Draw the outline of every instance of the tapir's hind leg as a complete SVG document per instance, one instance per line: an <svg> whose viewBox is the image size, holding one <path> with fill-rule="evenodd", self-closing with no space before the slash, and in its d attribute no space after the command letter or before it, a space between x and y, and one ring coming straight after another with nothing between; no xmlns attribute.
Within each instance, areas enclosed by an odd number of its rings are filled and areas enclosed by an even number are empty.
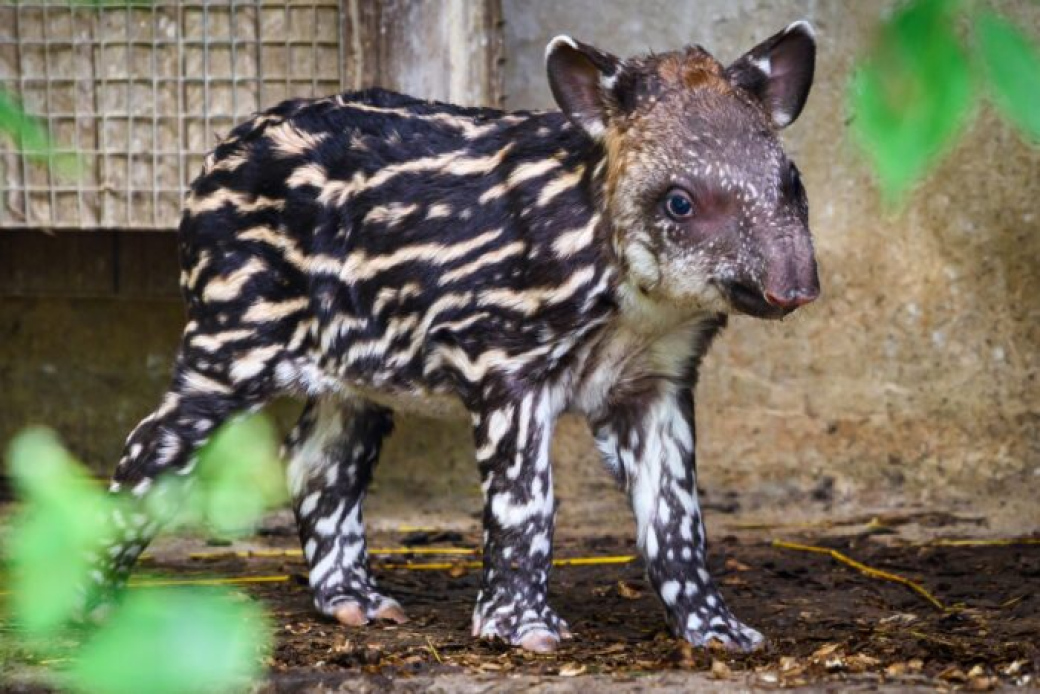
<svg viewBox="0 0 1040 694"><path fill-rule="evenodd" d="M289 485L304 553L310 568L310 582L317 610L348 625L359 626L374 618L400 622L407 620L398 602L379 593L369 570L362 512L362 502L380 451L382 441L392 428L392 416L388 410L362 401L317 400L309 402L286 444L289 461Z"/></svg>
<svg viewBox="0 0 1040 694"><path fill-rule="evenodd" d="M192 324L188 326L177 361L173 380L159 407L138 424L129 436L112 481L112 493L131 502L118 505L109 521L111 535L97 555L92 558L91 585L85 586L84 607L87 612L107 602L126 579L134 563L159 529L179 507L174 485L154 485L155 479L167 473L186 476L194 467L198 450L219 426L236 413L258 409L272 396L270 369L267 362L254 369L254 361L262 356L274 361L274 351L264 352L253 347L227 348L225 359L215 359L213 352L199 349L197 345L206 341ZM249 378L235 379L236 365L251 364Z"/></svg>

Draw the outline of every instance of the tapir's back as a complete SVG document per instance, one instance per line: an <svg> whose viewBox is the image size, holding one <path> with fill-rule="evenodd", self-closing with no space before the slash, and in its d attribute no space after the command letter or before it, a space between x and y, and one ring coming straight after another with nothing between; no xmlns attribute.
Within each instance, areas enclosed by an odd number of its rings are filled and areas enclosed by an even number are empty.
<svg viewBox="0 0 1040 694"><path fill-rule="evenodd" d="M469 355L526 353L586 322L590 294L603 295L609 279L589 191L591 142L558 114L511 113L426 102L379 89L316 100L287 102L237 127L207 160L203 174L194 182L181 227L182 283L193 319L203 321L234 315L279 321L280 341L291 342L298 331L284 316L290 311L312 320L310 337L326 358L353 377L367 382L385 373L407 385L421 378L442 345L464 346Z"/></svg>

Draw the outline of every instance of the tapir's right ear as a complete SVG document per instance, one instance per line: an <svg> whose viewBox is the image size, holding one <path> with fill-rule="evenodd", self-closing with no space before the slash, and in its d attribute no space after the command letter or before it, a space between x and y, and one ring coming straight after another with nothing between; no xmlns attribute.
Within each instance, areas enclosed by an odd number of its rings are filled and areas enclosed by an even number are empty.
<svg viewBox="0 0 1040 694"><path fill-rule="evenodd" d="M561 34L550 41L546 50L546 61L549 84L555 100L562 111L578 126L596 140L606 131L611 92L621 63L615 56Z"/></svg>

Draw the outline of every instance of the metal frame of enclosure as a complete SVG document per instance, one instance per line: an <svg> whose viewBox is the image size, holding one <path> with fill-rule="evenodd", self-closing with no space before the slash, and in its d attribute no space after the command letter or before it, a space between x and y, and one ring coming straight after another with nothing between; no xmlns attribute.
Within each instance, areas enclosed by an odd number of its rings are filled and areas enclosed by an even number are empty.
<svg viewBox="0 0 1040 694"><path fill-rule="evenodd" d="M282 99L334 93L346 85L343 48L345 5L338 0L286 0L90 3L21 0L0 7L0 86L46 123L57 147L51 167L28 151L18 153L0 143L0 229L104 230L162 230L176 227L185 188L200 169L203 156L237 121Z"/></svg>

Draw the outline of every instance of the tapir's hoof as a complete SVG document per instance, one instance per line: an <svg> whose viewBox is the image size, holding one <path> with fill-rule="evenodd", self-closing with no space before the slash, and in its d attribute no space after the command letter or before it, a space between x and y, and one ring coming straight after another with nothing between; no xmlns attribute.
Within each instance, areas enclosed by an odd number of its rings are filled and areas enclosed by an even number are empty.
<svg viewBox="0 0 1040 694"><path fill-rule="evenodd" d="M399 604L388 601L378 608L372 616L376 619L392 622L398 624L403 624L409 621L409 619Z"/></svg>
<svg viewBox="0 0 1040 694"><path fill-rule="evenodd" d="M392 600L386 599L377 607L367 611L359 603L351 601L342 603L335 608L332 615L336 620L347 626L358 627L366 625L373 619L401 624L406 623L409 619L399 604Z"/></svg>
<svg viewBox="0 0 1040 694"><path fill-rule="evenodd" d="M369 620L363 608L357 603L349 602L337 607L332 615L341 623L348 626L357 627L368 624Z"/></svg>
<svg viewBox="0 0 1040 694"><path fill-rule="evenodd" d="M724 624L718 625L708 632L689 632L683 636L695 646L703 647L710 650L721 651L750 653L765 650L768 646L768 642L761 633L729 616Z"/></svg>
<svg viewBox="0 0 1040 694"><path fill-rule="evenodd" d="M559 639L553 634L544 630L536 629L529 632L519 639L517 645L525 650L536 653L550 653L556 650L559 644Z"/></svg>

